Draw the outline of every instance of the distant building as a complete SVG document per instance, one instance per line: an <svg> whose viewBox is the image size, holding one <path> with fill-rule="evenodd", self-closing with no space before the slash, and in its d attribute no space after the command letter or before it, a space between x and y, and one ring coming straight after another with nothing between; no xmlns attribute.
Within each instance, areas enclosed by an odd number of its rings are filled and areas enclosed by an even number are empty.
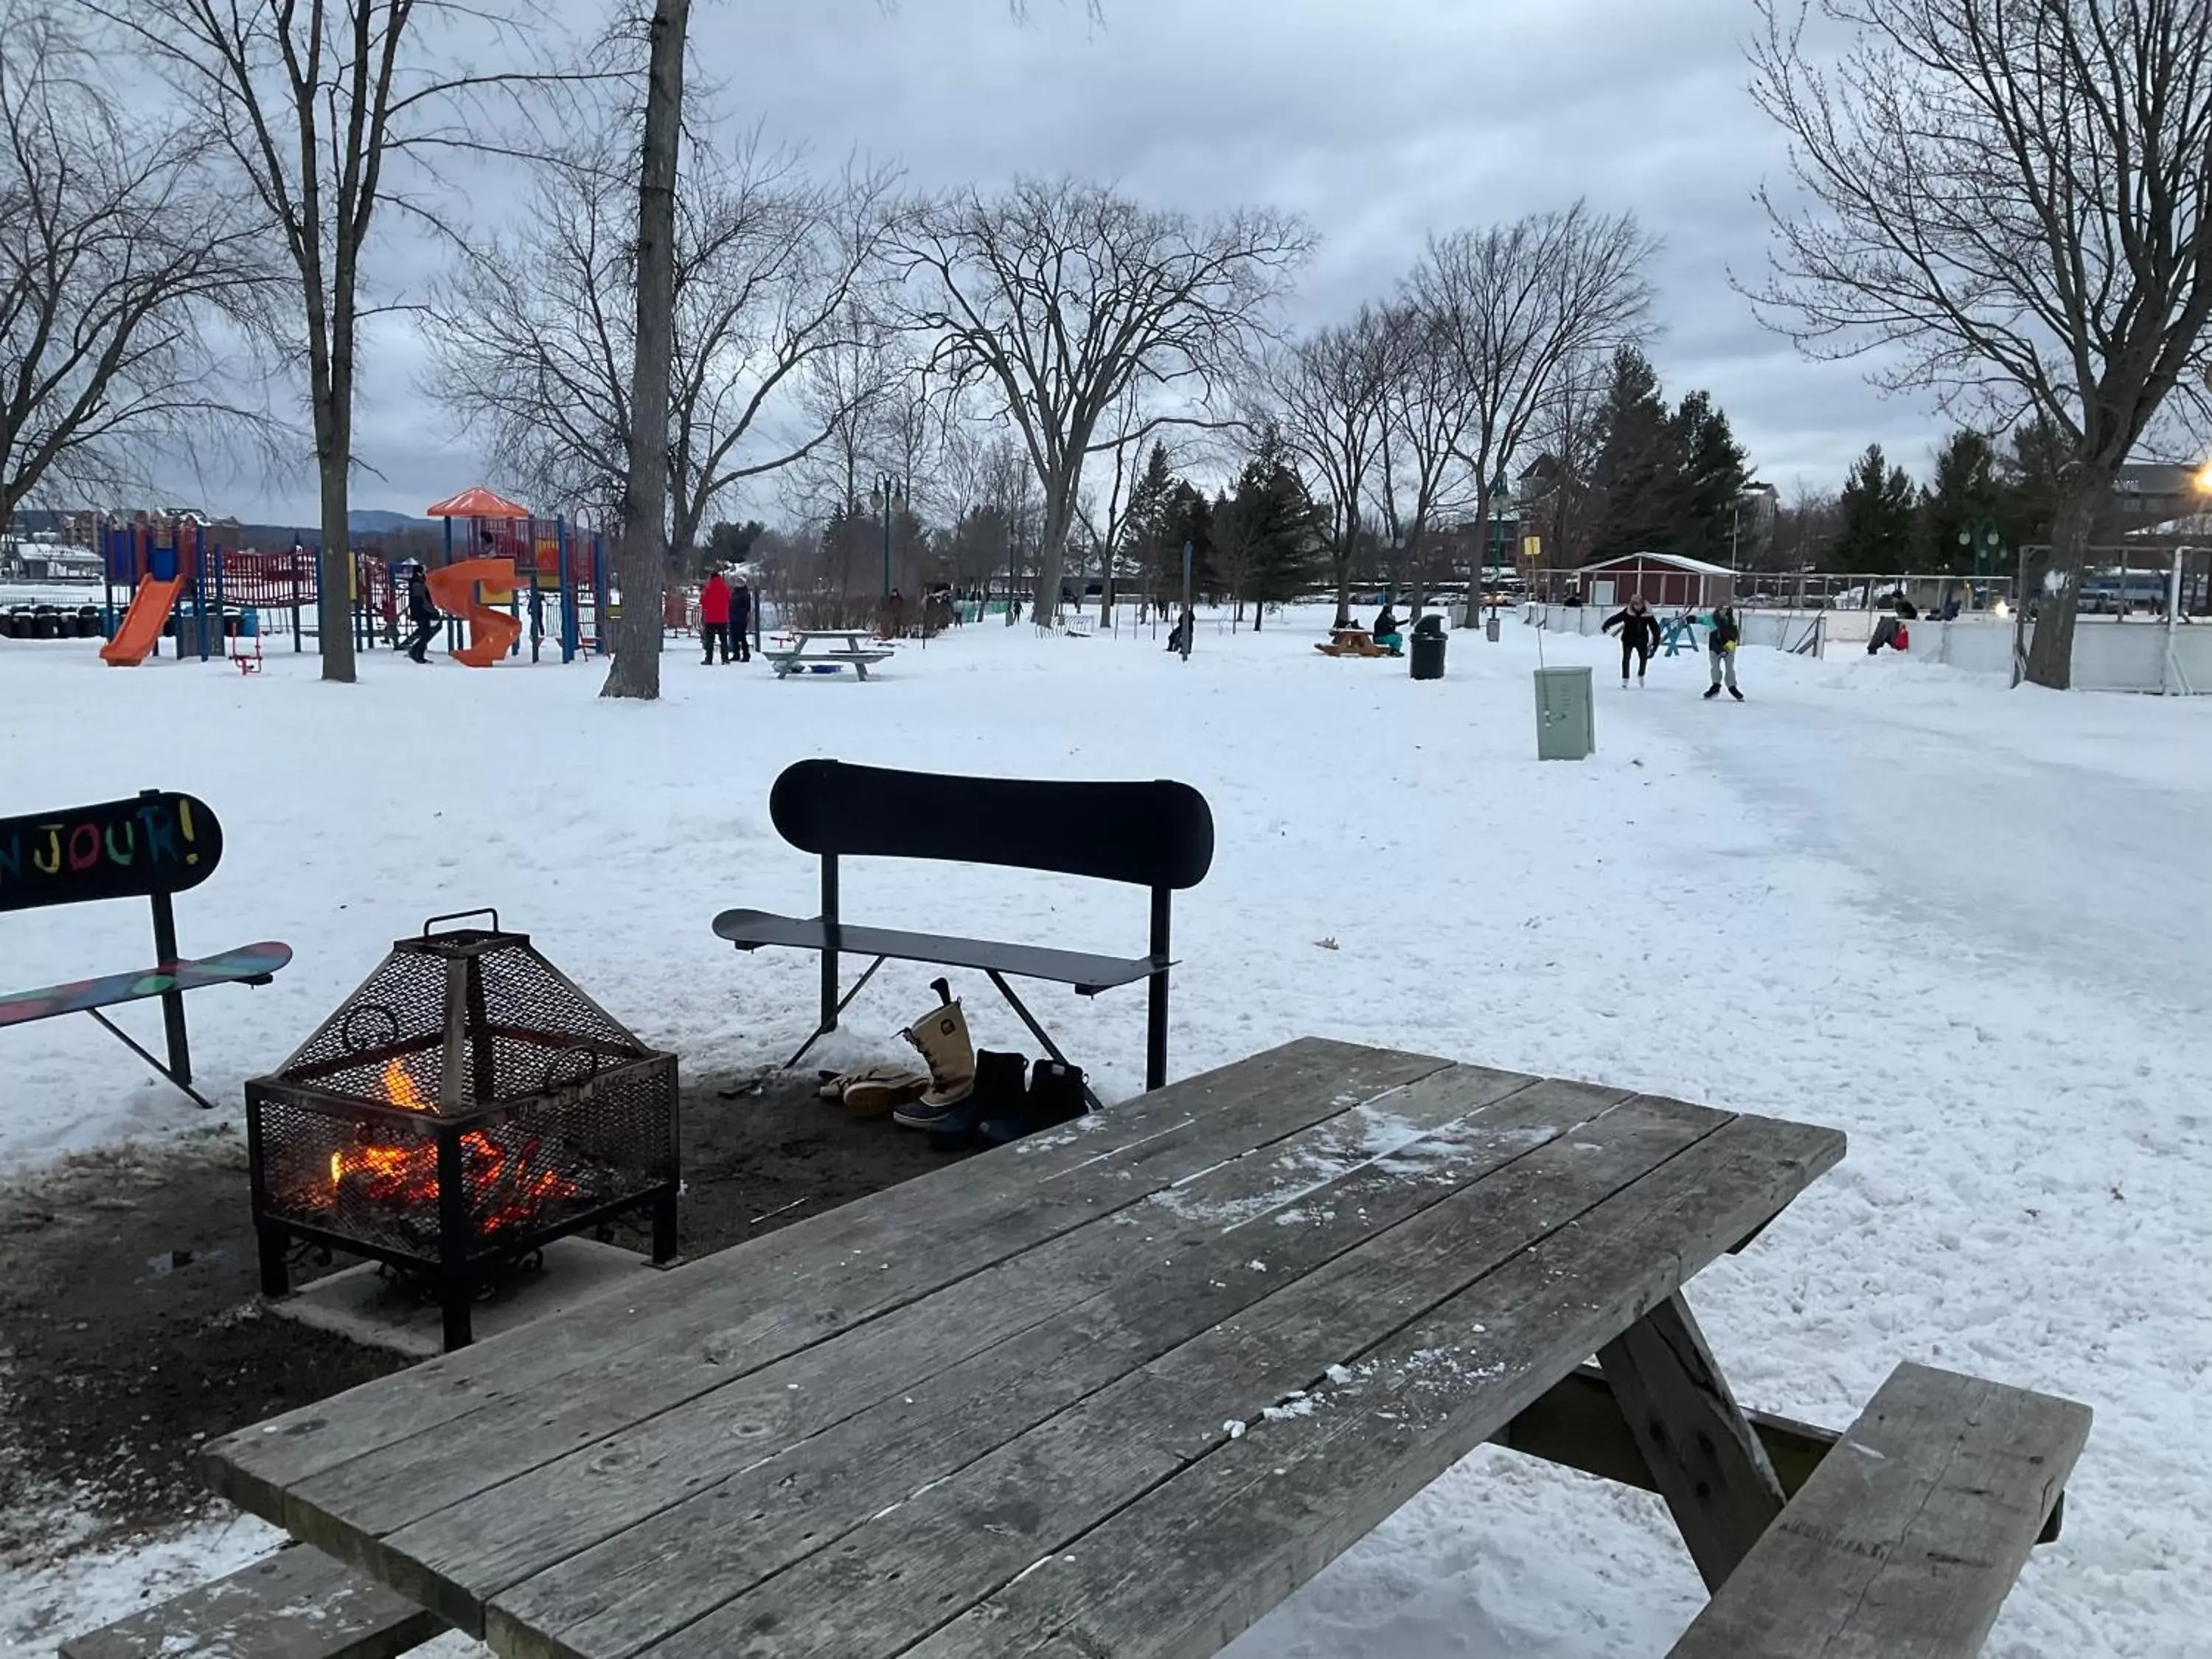
<svg viewBox="0 0 2212 1659"><path fill-rule="evenodd" d="M1729 599L1734 594L1735 574L1724 567L1680 555L1649 551L1614 556L1586 565L1573 573L1589 605L1613 608L1639 594L1655 609L1706 608Z"/></svg>

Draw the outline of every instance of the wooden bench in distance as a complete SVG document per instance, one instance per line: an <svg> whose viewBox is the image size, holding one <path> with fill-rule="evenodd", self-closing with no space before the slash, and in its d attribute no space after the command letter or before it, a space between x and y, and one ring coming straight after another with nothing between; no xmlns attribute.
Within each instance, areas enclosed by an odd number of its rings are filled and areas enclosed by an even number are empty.
<svg viewBox="0 0 2212 1659"><path fill-rule="evenodd" d="M420 1606L367 1579L315 1549L293 1546L208 1584L61 1644L59 1659L390 1659L427 1644L447 1628L443 1621Z"/></svg>
<svg viewBox="0 0 2212 1659"><path fill-rule="evenodd" d="M2064 1481L2087 1440L2092 1413L2081 1404L1910 1363L1899 1365L1670 1652L1669 1659L1968 1659L1979 1653L2002 1603L2058 1502Z"/></svg>

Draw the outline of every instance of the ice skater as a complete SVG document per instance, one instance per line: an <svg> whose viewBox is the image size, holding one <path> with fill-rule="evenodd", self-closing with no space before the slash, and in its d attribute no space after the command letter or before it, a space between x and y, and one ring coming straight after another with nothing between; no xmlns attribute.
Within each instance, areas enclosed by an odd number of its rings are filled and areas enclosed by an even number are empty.
<svg viewBox="0 0 2212 1659"><path fill-rule="evenodd" d="M1646 668L1659 642L1660 624L1640 593L1632 597L1626 606L1603 623L1601 631L1610 634L1618 627L1621 645L1621 682L1625 690L1629 684L1631 663L1634 660L1636 681L1640 687L1644 682Z"/></svg>
<svg viewBox="0 0 2212 1659"><path fill-rule="evenodd" d="M1708 700L1717 697L1724 684L1732 698L1740 702L1745 699L1737 686L1735 662L1741 635L1739 617L1733 603L1724 602L1714 609L1709 628L1708 647L1711 684L1703 696Z"/></svg>

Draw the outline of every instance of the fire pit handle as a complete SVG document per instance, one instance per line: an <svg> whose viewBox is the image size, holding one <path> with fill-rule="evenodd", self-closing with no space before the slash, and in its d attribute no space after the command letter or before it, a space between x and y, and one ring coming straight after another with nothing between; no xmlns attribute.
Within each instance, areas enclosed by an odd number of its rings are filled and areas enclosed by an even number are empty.
<svg viewBox="0 0 2212 1659"><path fill-rule="evenodd" d="M473 917L489 916L491 922L491 932L495 933L502 932L495 908L483 907L475 909L433 916L427 919L422 927L421 937L429 939L438 923L460 921Z"/></svg>

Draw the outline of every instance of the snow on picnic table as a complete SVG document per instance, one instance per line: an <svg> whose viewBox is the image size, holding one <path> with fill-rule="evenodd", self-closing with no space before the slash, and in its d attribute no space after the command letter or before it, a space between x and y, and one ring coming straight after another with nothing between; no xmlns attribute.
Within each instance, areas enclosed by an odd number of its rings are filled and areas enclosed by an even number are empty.
<svg viewBox="0 0 2212 1659"><path fill-rule="evenodd" d="M1691 1294L1741 1398L1838 1427L1907 1357L2077 1397L2098 1413L2059 1544L2037 1552L1990 1644L1999 1658L2201 1652L2212 1607L2212 1440L2197 1401L2212 1373L2212 1137L2203 1080L2212 1070L2212 702L2020 693L1893 658L1826 664L1747 650L1744 704L1702 702L1703 658L1659 659L1647 690L1621 690L1607 641L1454 634L1444 680L1415 684L1401 662L1324 659L1311 614L1257 635L1201 634L1187 665L1149 637L1047 638L991 623L900 654L864 685L668 658L659 707L600 702L599 666L420 667L375 653L355 690L320 686L311 659L276 654L256 678L195 662L106 670L87 642L0 643L0 815L169 787L204 797L226 826L223 868L177 907L187 951L283 938L299 955L273 987L199 994L191 1022L203 1083L234 1113L243 1078L276 1064L389 946L433 914L491 904L641 1034L708 1077L776 1061L811 1028L814 975L790 953L732 954L707 925L732 904L811 914L816 868L768 824L767 787L783 765L808 754L944 771L1188 780L1211 799L1220 840L1212 877L1179 902L1172 1069L1182 1076L1305 1033L1328 1034L1839 1126L1851 1150L1752 1250L1700 1275ZM1486 1451L1440 1480L1230 1650L1237 1659L1662 1652L1700 1601L1696 1579L1656 1499ZM887 923L1114 950L1140 948L1145 907L1136 893L1055 877L860 860L845 873L848 915ZM0 1167L201 1119L85 1020L5 1031ZM146 962L143 905L0 915L8 990ZM1037 1011L1112 1099L1141 1086L1143 997L1043 991ZM1528 671L1544 659L1596 665L1599 752L1583 764L1537 763ZM160 1558L0 1589L0 1652L33 1602L76 1601L61 1632L120 1612ZM888 967L855 1006L830 1058L873 1055L928 999L927 967ZM963 984L981 1044L1020 1048L1026 1038L981 981ZM209 1526L167 1547L224 1562L256 1534Z"/></svg>

